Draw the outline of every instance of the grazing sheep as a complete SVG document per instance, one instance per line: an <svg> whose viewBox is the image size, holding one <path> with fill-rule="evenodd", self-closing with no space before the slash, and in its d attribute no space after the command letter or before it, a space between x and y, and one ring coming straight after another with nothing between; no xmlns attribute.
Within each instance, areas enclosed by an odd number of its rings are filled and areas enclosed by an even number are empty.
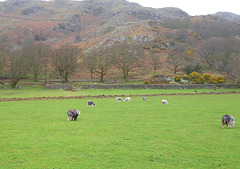
<svg viewBox="0 0 240 169"><path fill-rule="evenodd" d="M127 102L131 100L131 99L132 98L128 97L123 101L126 102Z"/></svg>
<svg viewBox="0 0 240 169"><path fill-rule="evenodd" d="M91 106L95 107L96 105L94 102L90 101L87 102L87 107Z"/></svg>
<svg viewBox="0 0 240 169"><path fill-rule="evenodd" d="M71 121L73 120L76 121L79 114L80 115L81 114L79 110L76 110L72 109L67 111L67 117L68 115L67 121L71 120L69 119L72 118Z"/></svg>
<svg viewBox="0 0 240 169"><path fill-rule="evenodd" d="M143 98L144 103L147 99L146 97L143 97Z"/></svg>
<svg viewBox="0 0 240 169"><path fill-rule="evenodd" d="M119 101L123 102L123 101L122 97L117 97L116 99L117 103Z"/></svg>
<svg viewBox="0 0 240 169"><path fill-rule="evenodd" d="M168 105L168 101L164 99L162 99L162 104L164 105Z"/></svg>
<svg viewBox="0 0 240 169"><path fill-rule="evenodd" d="M229 128L232 128L234 125L235 124L234 117L230 115L224 115L222 118L222 128L224 128L224 124L227 124L227 128L231 127Z"/></svg>

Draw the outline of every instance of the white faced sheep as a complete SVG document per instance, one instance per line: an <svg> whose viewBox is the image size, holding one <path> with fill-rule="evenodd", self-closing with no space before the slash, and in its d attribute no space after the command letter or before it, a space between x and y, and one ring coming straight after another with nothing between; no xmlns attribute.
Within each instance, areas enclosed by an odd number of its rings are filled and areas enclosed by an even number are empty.
<svg viewBox="0 0 240 169"><path fill-rule="evenodd" d="M127 102L131 100L131 99L132 98L128 97L123 101Z"/></svg>
<svg viewBox="0 0 240 169"><path fill-rule="evenodd" d="M235 124L234 117L230 115L224 115L222 118L222 128L224 128L224 124L227 124L227 128L231 127L229 128L232 128L234 125Z"/></svg>
<svg viewBox="0 0 240 169"><path fill-rule="evenodd" d="M164 105L168 105L168 101L164 99L162 99L162 104Z"/></svg>
<svg viewBox="0 0 240 169"><path fill-rule="evenodd" d="M73 118L70 120L74 120L76 121L78 116L79 114L80 116L80 112L81 111L72 109L67 111L67 117L68 115L67 122L68 120L69 122L70 118Z"/></svg>
<svg viewBox="0 0 240 169"><path fill-rule="evenodd" d="M146 97L143 97L143 98L144 103L147 99Z"/></svg>
<svg viewBox="0 0 240 169"><path fill-rule="evenodd" d="M117 97L116 100L117 102L120 101L122 102L123 101L122 97Z"/></svg>
<svg viewBox="0 0 240 169"><path fill-rule="evenodd" d="M87 102L87 107L91 106L95 107L96 105L94 102L90 101Z"/></svg>

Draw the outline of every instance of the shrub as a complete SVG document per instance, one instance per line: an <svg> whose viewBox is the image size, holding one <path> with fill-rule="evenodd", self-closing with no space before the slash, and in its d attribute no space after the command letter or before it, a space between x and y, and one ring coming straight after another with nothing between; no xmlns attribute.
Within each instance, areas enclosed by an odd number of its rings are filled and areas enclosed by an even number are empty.
<svg viewBox="0 0 240 169"><path fill-rule="evenodd" d="M116 28L114 26L110 26L104 29L106 30L103 31L103 35L107 34L107 33L111 32Z"/></svg>
<svg viewBox="0 0 240 169"><path fill-rule="evenodd" d="M39 35L35 35L34 40L36 41L40 41L41 39Z"/></svg>
<svg viewBox="0 0 240 169"><path fill-rule="evenodd" d="M202 70L202 67L199 63L194 66L190 65L185 66L184 69L184 73L186 73L188 75L193 72L199 72L199 74Z"/></svg>
<svg viewBox="0 0 240 169"><path fill-rule="evenodd" d="M209 74L205 74L203 75L206 82L207 81L210 79L211 75Z"/></svg>
<svg viewBox="0 0 240 169"><path fill-rule="evenodd" d="M195 84L203 84L205 80L204 78L205 77L201 75L196 79L194 79L192 83Z"/></svg>
<svg viewBox="0 0 240 169"><path fill-rule="evenodd" d="M184 74L183 77L184 80L189 80L189 76L186 74Z"/></svg>
<svg viewBox="0 0 240 169"><path fill-rule="evenodd" d="M148 80L146 80L145 79L144 84L150 84L152 83Z"/></svg>
<svg viewBox="0 0 240 169"><path fill-rule="evenodd" d="M194 73L193 71L190 75L189 73L189 78L190 80L199 79L199 76L201 76L199 73L194 71Z"/></svg>
<svg viewBox="0 0 240 169"><path fill-rule="evenodd" d="M236 83L236 81L232 81L229 83L234 84Z"/></svg>
<svg viewBox="0 0 240 169"><path fill-rule="evenodd" d="M178 75L177 74L174 78L174 79L176 82L180 82L181 81L181 77Z"/></svg>
<svg viewBox="0 0 240 169"><path fill-rule="evenodd" d="M217 77L211 75L208 81L208 83L218 84L216 83L218 83L217 78Z"/></svg>
<svg viewBox="0 0 240 169"><path fill-rule="evenodd" d="M221 76L217 77L217 82L220 83L225 83L226 81L225 77Z"/></svg>

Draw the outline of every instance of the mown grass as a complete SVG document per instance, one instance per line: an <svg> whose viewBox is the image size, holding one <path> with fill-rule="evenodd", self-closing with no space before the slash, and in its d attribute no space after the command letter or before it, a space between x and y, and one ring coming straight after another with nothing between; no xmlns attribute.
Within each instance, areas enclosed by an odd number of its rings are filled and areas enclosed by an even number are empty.
<svg viewBox="0 0 240 169"><path fill-rule="evenodd" d="M130 89L125 89L127 90L119 89L98 89L80 90L74 91L54 90L48 90L41 86L35 86L23 86L22 88L18 89L0 89L0 98L19 98L40 97L48 97L69 96L85 96L89 95L94 96L103 95L144 95L159 94L180 93L194 93L195 89L186 89L182 90L176 89L166 89L162 90L156 89L149 89L145 90L139 89L141 90L135 89L136 90ZM238 89L219 89L213 91L215 92L222 92L233 91L240 92L240 88L236 88ZM214 89L197 89L198 93L205 92L209 93Z"/></svg>
<svg viewBox="0 0 240 169"><path fill-rule="evenodd" d="M240 118L239 109L240 94L225 95L206 95L172 96L163 96L169 101L169 105L165 106L160 104L162 97L147 97L147 102L143 102L141 97L133 97L131 102L116 102L114 98L97 99L93 99L97 106L87 108L86 103L87 99L28 101L10 102L0 102L0 112L1 116L0 121L0 143L0 168L239 168L240 145L239 124L238 122ZM232 129L221 129L221 117L225 114L230 114L234 116L237 123ZM66 111L73 108L79 109L82 113L78 120L67 122Z"/></svg>

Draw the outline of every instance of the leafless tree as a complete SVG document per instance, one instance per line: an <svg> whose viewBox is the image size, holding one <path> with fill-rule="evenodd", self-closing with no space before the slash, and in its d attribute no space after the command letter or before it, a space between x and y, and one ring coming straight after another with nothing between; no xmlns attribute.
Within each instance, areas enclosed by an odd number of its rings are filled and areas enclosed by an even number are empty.
<svg viewBox="0 0 240 169"><path fill-rule="evenodd" d="M34 79L34 81L36 81L38 80L38 76L43 72L45 67L46 67L46 63L45 61L48 56L49 58L50 52L50 48L49 46L44 44L45 43L39 43L33 42L35 43L30 43L25 45L23 49L23 55L25 55L28 60L29 64L29 70L32 75L33 75Z"/></svg>
<svg viewBox="0 0 240 169"><path fill-rule="evenodd" d="M6 44L2 43L0 43L0 75L3 75L5 71L8 57L9 52L7 48Z"/></svg>
<svg viewBox="0 0 240 169"><path fill-rule="evenodd" d="M155 53L157 52L151 51L150 54L151 62L152 60L151 64L154 70L154 74L156 74L157 70L161 65L161 62L160 57L162 57L158 55L160 54Z"/></svg>
<svg viewBox="0 0 240 169"><path fill-rule="evenodd" d="M27 59L23 53L23 49L18 49L11 52L9 58L9 73L11 80L11 87L14 88L15 88L18 82L26 76L29 71L29 65Z"/></svg>
<svg viewBox="0 0 240 169"><path fill-rule="evenodd" d="M212 38L208 40L207 40L199 47L198 52L198 53L205 63L207 63L208 66L213 69L216 69L216 63L220 60L221 56L221 51L222 41L218 38Z"/></svg>
<svg viewBox="0 0 240 169"><path fill-rule="evenodd" d="M94 69L96 65L96 56L98 56L98 55L95 50L93 51L92 51L84 55L84 58L83 65L86 66L86 67L90 73L91 79L93 79Z"/></svg>
<svg viewBox="0 0 240 169"><path fill-rule="evenodd" d="M64 79L64 82L68 82L68 79L70 75L76 71L78 67L82 62L82 54L80 49L76 47L72 46L66 46L59 49L55 49L52 54L51 59L52 57L52 63L55 70L58 74L60 76Z"/></svg>
<svg viewBox="0 0 240 169"><path fill-rule="evenodd" d="M240 80L240 65L239 67L240 63L240 54L236 54L238 55L235 55L229 63L227 67L227 71L229 72L230 77L236 81Z"/></svg>
<svg viewBox="0 0 240 169"><path fill-rule="evenodd" d="M226 69L232 60L236 59L235 55L237 57L240 52L239 46L240 44L239 40L232 38L226 38L221 40L223 41L221 48L221 57L222 55L221 60L222 62L224 67L223 70L227 72L227 70Z"/></svg>
<svg viewBox="0 0 240 169"><path fill-rule="evenodd" d="M102 47L95 48L90 51L87 55L88 59L87 63L89 68L90 68L90 71L96 75L99 76L101 82L105 81L104 80L104 77L111 67L112 65L113 59L113 55L111 49L111 47L107 47L101 46Z"/></svg>
<svg viewBox="0 0 240 169"><path fill-rule="evenodd" d="M129 73L134 67L138 66L138 62L144 55L144 51L142 47L138 45L129 43L127 42L120 44L117 45L112 48L114 53L114 63L116 66L117 67L122 70L123 74L123 78L127 81Z"/></svg>
<svg viewBox="0 0 240 169"><path fill-rule="evenodd" d="M174 47L174 49L172 49L168 55L166 62L168 64L169 68L173 70L175 75L180 69L181 69L185 62L186 51L184 46L180 44L176 44Z"/></svg>

